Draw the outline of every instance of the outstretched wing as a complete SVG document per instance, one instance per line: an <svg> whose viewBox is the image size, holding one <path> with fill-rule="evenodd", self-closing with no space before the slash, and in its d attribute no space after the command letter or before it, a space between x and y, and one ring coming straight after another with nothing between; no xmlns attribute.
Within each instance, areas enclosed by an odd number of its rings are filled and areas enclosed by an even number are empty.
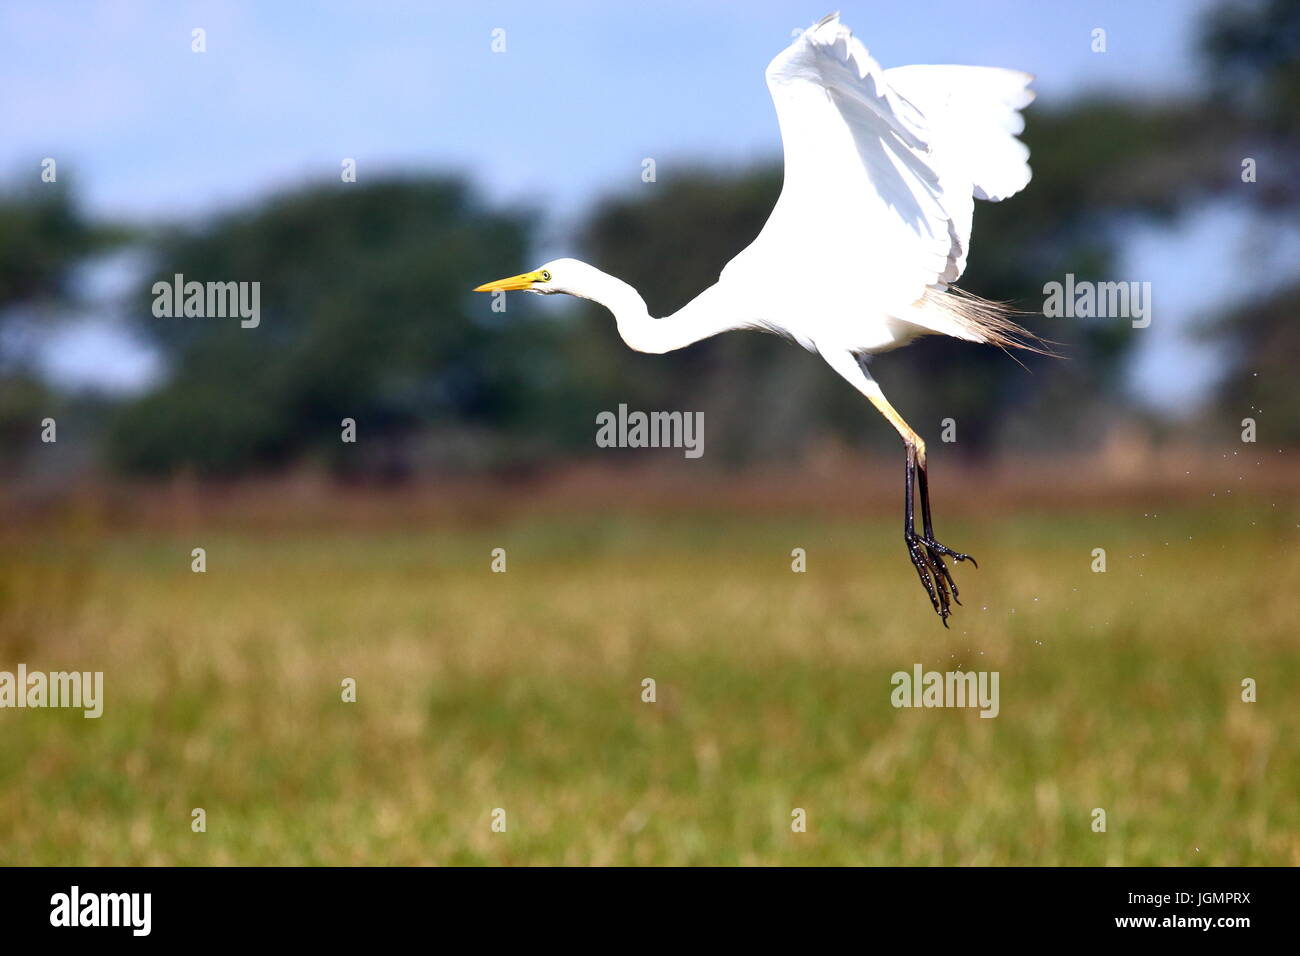
<svg viewBox="0 0 1300 956"><path fill-rule="evenodd" d="M968 250L974 197L997 200L1015 193L1029 181L1028 150L1014 138L1024 125L1017 111L1031 101L1028 73L990 68L950 66L914 66L884 71L834 14L815 24L770 63L765 76L777 111L785 153L785 180L781 198L759 239L727 267L729 272L779 260L799 265L805 274L871 284L873 298L884 310L905 309L923 296L927 287L942 288L962 275Z"/></svg>

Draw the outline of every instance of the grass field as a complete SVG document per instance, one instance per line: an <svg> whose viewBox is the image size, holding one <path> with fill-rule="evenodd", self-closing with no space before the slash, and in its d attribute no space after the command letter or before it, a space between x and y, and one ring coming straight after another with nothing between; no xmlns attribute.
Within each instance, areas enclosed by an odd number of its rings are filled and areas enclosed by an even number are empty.
<svg viewBox="0 0 1300 956"><path fill-rule="evenodd" d="M104 670L106 710L98 721L64 710L0 710L0 862L10 864L1300 864L1300 557L1295 502L1217 500L1212 508L1110 509L1075 515L966 516L944 521L941 537L976 553L981 568L957 570L965 602L946 633L929 609L902 548L897 520L613 513L518 518L503 524L414 520L404 529L88 531L75 523L8 534L0 564L0 668ZM999 671L1001 715L981 720L973 710L892 708L890 674L916 665ZM192 547L207 548L207 573L190 572ZM506 548L508 572L490 572L490 550ZM1244 677L1258 681L1258 703L1240 701ZM807 549L808 572L791 572L793 547ZM1095 547L1107 549L1107 573L1090 571ZM791 832L792 809L807 811L807 833ZM357 680L357 702L340 700L345 677ZM207 832L191 832L194 807L206 810ZM492 832L493 808L505 809L507 832ZM641 701L645 677L657 681L657 701ZM1107 833L1091 829L1096 807L1107 811Z"/></svg>

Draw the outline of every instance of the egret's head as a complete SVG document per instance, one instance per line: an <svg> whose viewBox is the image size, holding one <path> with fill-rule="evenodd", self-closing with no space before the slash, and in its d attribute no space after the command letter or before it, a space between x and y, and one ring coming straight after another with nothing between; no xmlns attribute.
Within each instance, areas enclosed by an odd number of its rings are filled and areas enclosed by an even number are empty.
<svg viewBox="0 0 1300 956"><path fill-rule="evenodd" d="M576 259L563 258L551 261L533 271L487 283L474 289L475 292L492 292L508 290L523 290L541 294L562 293L590 298L591 292L599 288L601 278L607 278L598 270Z"/></svg>

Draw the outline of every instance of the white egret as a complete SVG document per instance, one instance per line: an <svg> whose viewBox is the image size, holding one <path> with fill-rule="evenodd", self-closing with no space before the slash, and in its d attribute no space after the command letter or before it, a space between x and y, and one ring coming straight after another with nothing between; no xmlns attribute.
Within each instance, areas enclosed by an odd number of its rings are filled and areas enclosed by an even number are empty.
<svg viewBox="0 0 1300 956"><path fill-rule="evenodd" d="M781 195L757 239L723 268L718 281L670 317L652 319L641 296L628 284L576 259L557 259L536 270L479 286L475 291L525 290L542 294L564 293L596 301L614 314L621 337L634 351L665 353L732 329L759 329L786 335L820 356L883 413L905 443L905 541L910 558L944 626L959 592L943 559L971 560L935 540L928 497L926 444L890 404L865 366L869 358L931 333L1003 347L1034 348L1034 338L1008 320L1005 308L951 288L966 266L975 197L996 202L1022 190L1031 179L1027 148L1015 138L1024 126L1018 111L1031 101L1030 74L1006 69L962 66L911 66L883 70L834 13L805 31L767 66L766 79L777 113L784 150L785 175ZM920 496L922 531L914 529L913 484Z"/></svg>

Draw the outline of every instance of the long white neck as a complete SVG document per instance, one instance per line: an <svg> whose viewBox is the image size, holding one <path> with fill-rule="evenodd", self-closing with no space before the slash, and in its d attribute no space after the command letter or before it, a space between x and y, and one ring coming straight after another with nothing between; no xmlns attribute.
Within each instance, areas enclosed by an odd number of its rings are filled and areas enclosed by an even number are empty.
<svg viewBox="0 0 1300 956"><path fill-rule="evenodd" d="M708 288L674 315L657 319L650 316L643 298L631 285L605 273L599 273L599 280L590 284L581 294L607 308L615 317L619 333L627 345L634 350L647 353L662 353L679 349L725 331L749 326L749 321L740 318L728 297L720 293L718 285Z"/></svg>

